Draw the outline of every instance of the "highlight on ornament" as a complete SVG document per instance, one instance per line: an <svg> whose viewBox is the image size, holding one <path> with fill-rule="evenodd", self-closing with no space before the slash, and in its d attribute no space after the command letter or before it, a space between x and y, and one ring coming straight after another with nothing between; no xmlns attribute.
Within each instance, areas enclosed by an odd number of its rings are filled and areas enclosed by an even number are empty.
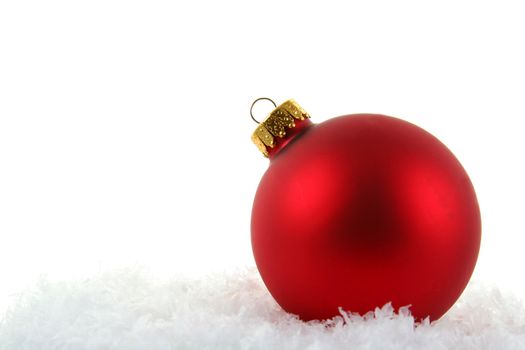
<svg viewBox="0 0 525 350"><path fill-rule="evenodd" d="M305 320L323 320L339 315L339 309L363 315L390 302L396 311L407 305L416 319L438 320L456 302L470 279L478 257L481 237L481 216L475 190L464 168L451 151L433 135L408 121L380 114L351 114L341 116L316 124L305 110L293 100L288 100L273 109L252 133L252 140L262 154L269 159L269 165L260 182L253 203L251 223L252 248L258 270L269 292L283 309Z"/></svg>

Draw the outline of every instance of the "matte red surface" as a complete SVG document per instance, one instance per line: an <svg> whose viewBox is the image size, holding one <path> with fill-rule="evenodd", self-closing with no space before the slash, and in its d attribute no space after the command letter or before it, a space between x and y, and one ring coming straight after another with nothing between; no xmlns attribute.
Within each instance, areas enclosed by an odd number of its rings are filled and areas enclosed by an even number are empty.
<svg viewBox="0 0 525 350"><path fill-rule="evenodd" d="M437 320L452 306L464 289L474 269L480 245L481 231L480 213L475 193L468 176L454 155L436 138L419 127L392 117L368 114L341 116L319 124L311 124L283 148L270 155L270 165L259 184L252 211L252 246L258 269L270 293L285 310L298 315L304 320L329 318L339 314L338 307L362 314L390 301L396 309L409 304L415 318Z"/></svg>

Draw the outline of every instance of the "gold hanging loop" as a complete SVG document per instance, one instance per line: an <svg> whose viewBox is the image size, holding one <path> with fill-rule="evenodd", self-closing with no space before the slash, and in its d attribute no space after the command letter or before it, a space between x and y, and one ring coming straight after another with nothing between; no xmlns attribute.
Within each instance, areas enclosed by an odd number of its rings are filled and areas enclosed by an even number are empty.
<svg viewBox="0 0 525 350"><path fill-rule="evenodd" d="M275 109L277 106L275 102L271 99L266 97L259 97L261 98L257 98L252 104L250 108L250 115L253 121L254 120L257 124L261 124L260 123L258 120L257 121L253 115L253 108L256 103L262 100L266 100L271 102L274 106Z"/></svg>

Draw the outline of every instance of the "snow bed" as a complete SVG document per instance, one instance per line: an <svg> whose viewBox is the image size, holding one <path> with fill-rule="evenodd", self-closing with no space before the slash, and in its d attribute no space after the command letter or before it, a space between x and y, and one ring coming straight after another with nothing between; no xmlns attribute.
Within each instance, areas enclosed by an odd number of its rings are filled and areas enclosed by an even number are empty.
<svg viewBox="0 0 525 350"><path fill-rule="evenodd" d="M496 288L472 282L456 305L438 322L416 324L407 309L403 309L397 315L388 304L362 317L342 312L340 316L325 322L303 322L282 310L275 302L265 288L255 268L211 274L197 278L177 277L167 280L153 278L145 269L131 268L102 273L89 279L59 282L42 279L32 288L20 294L3 317L0 326L0 349L19 350L52 350L117 349L127 350L186 349L445 349L525 349L525 316L523 302L512 295L504 295Z"/></svg>

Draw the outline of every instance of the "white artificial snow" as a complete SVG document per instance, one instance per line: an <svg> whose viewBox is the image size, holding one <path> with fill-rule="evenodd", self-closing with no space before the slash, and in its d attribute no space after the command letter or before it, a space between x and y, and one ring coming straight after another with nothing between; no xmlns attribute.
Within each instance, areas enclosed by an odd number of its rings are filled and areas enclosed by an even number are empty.
<svg viewBox="0 0 525 350"><path fill-rule="evenodd" d="M128 350L185 349L442 349L525 349L525 319L523 302L512 296L501 294L497 289L471 283L458 303L440 321L416 325L406 309L395 315L389 304L362 317L345 313L327 322L303 322L281 310L268 293L254 268L234 272L218 273L195 279L180 277L167 281L154 280L144 269L135 269L112 271L87 280L62 282L41 281L32 289L21 294L0 323L0 350L53 350L116 349Z"/></svg>

